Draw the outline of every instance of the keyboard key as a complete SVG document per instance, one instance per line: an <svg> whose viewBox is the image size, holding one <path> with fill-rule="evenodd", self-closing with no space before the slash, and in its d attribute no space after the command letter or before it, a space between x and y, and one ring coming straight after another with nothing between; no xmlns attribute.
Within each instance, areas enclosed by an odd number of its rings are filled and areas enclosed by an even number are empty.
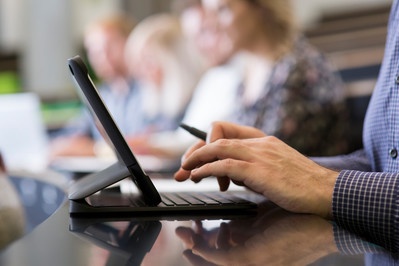
<svg viewBox="0 0 399 266"><path fill-rule="evenodd" d="M179 197L178 197L175 195L171 193L169 194L164 194L163 196L169 200L170 201L174 203L176 204L174 205L181 206L186 206L190 205L189 202L186 201Z"/></svg>

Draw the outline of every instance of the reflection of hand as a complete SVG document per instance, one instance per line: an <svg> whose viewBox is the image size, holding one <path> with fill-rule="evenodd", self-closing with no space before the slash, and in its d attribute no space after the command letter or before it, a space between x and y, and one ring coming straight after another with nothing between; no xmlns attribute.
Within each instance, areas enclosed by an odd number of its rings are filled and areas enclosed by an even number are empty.
<svg viewBox="0 0 399 266"><path fill-rule="evenodd" d="M214 176L218 177L221 190L227 190L230 180L236 183L242 184L266 197L280 206L290 211L302 213L311 213L326 217L331 217L332 196L334 186L338 173L322 167L312 161L278 139L271 136L265 136L258 130L227 123L220 122L214 124L209 136L211 144L199 143L187 152L182 163L182 169L175 174L175 180L183 181L189 178L195 182L199 182L200 180L209 176Z"/></svg>
<svg viewBox="0 0 399 266"><path fill-rule="evenodd" d="M217 230L207 231L197 224L196 228L179 227L176 230L177 235L181 238L187 249L184 254L189 261L194 265L306 265L315 261L320 258L337 251L334 242L332 225L325 220L317 216L312 215L292 214L278 208L267 211L263 216L254 221L248 220L234 220L228 223L222 223Z"/></svg>

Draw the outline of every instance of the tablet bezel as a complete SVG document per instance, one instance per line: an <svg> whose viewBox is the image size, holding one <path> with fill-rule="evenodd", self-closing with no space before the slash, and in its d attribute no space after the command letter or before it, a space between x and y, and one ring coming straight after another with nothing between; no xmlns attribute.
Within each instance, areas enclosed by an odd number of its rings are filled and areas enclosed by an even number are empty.
<svg viewBox="0 0 399 266"><path fill-rule="evenodd" d="M119 161L111 167L97 173L91 174L86 181L80 180L73 187L73 191L69 191L70 199L82 199L104 188L125 178L129 175L140 191L146 204L152 206L156 206L161 202L161 198L158 192L152 182L138 162L129 146L103 101L90 76L87 68L81 57L78 55L67 60L71 74L76 85L76 89L80 98L86 107L90 112L95 122L97 128L105 140L114 151ZM115 174L109 173L109 169L114 169L116 168ZM108 169L107 176L104 176L104 171ZM96 175L102 177L96 179Z"/></svg>

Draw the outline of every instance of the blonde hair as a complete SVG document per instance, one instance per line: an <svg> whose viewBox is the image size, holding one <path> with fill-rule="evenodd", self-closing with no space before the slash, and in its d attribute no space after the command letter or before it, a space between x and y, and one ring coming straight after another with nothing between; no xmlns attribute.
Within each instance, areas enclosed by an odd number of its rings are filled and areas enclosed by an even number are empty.
<svg viewBox="0 0 399 266"><path fill-rule="evenodd" d="M291 2L290 0L245 0L256 8L263 15L262 19L264 19L264 24L262 25L267 34L273 38L270 38L270 43L275 50L277 54L281 54L290 49L293 43L293 41L298 31L296 18L295 17Z"/></svg>
<svg viewBox="0 0 399 266"><path fill-rule="evenodd" d="M126 58L137 57L144 48L149 48L153 57L159 64L163 72L163 84L158 96L158 103L156 108L170 116L178 115L185 107L191 98L194 89L198 81L204 70L203 63L198 53L189 43L183 34L179 19L173 15L167 14L157 14L146 18L138 24L128 38L126 46Z"/></svg>
<svg viewBox="0 0 399 266"><path fill-rule="evenodd" d="M136 24L135 20L133 18L123 14L112 14L98 19L88 24L85 29L85 33L89 33L95 29L101 28L102 29L112 29L112 30L117 32L122 36L127 38L131 32L134 28Z"/></svg>

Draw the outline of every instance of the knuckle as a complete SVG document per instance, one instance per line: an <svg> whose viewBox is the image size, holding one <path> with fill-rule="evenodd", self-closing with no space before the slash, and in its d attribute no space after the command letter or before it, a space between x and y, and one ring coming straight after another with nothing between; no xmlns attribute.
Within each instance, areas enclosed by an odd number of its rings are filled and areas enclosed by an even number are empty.
<svg viewBox="0 0 399 266"><path fill-rule="evenodd" d="M222 163L224 168L225 166L228 170L229 169L235 165L235 160L234 160L230 158L226 158L228 159L224 159L221 163Z"/></svg>
<svg viewBox="0 0 399 266"><path fill-rule="evenodd" d="M229 146L231 145L231 140L227 139L219 139L215 141L215 144L222 147Z"/></svg>
<svg viewBox="0 0 399 266"><path fill-rule="evenodd" d="M263 138L264 142L264 145L269 146L269 148L276 147L277 144L278 146L280 141L277 137L273 136L267 136Z"/></svg>
<svg viewBox="0 0 399 266"><path fill-rule="evenodd" d="M230 158L227 158L220 161L219 161L221 169L225 169L225 172L229 174L235 173L238 171L243 171L245 172L248 166L247 163L246 163L242 161Z"/></svg>
<svg viewBox="0 0 399 266"><path fill-rule="evenodd" d="M266 136L265 139L267 141L273 143L278 141L278 138L274 136Z"/></svg>

